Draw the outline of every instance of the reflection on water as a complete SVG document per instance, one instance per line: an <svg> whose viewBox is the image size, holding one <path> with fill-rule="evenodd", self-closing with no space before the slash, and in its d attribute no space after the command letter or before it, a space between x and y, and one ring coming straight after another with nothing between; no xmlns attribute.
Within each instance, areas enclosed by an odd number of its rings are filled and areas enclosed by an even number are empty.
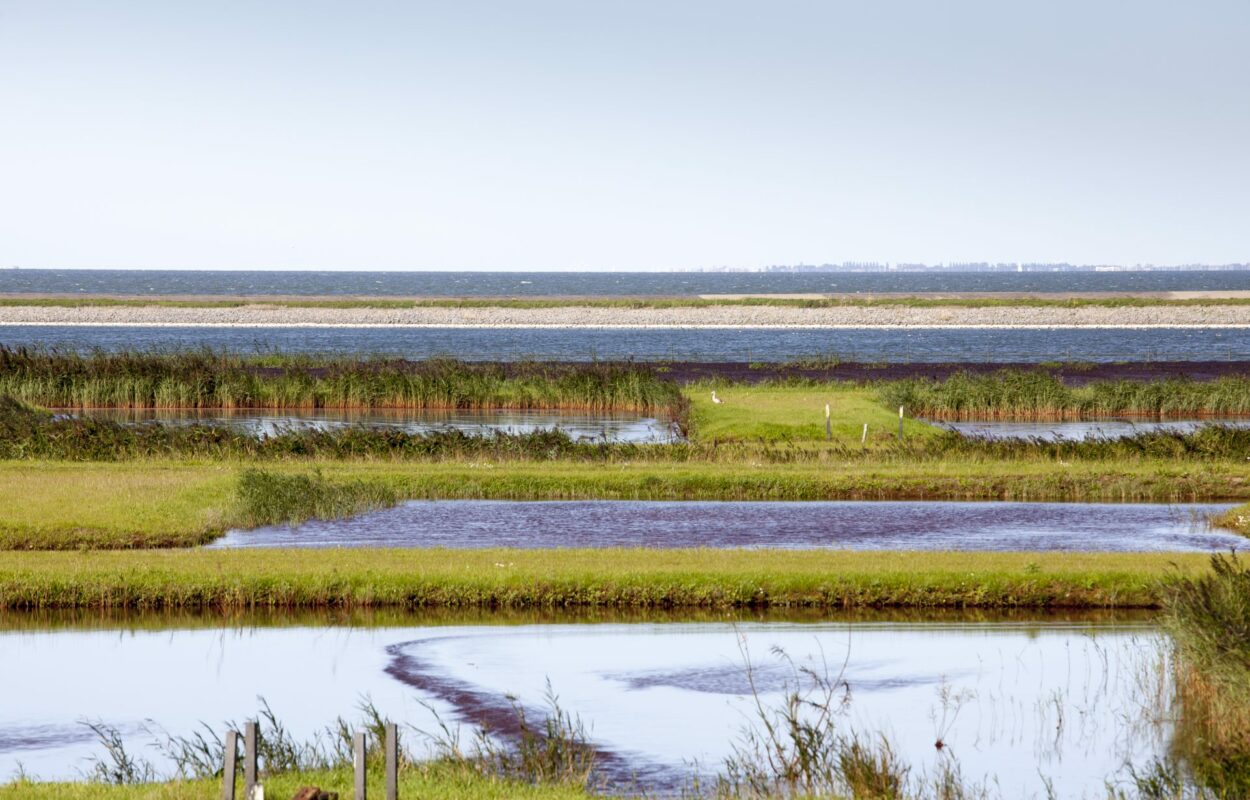
<svg viewBox="0 0 1250 800"><path fill-rule="evenodd" d="M1208 518L1231 507L1226 504L1106 504L990 502L872 502L530 501L411 501L394 508L346 519L230 531L209 547L443 547L466 548L507 547L530 548L575 547L732 547L951 550L1170 551L1224 551L1245 546L1246 538L1210 527Z"/></svg>
<svg viewBox="0 0 1250 800"><path fill-rule="evenodd" d="M297 737L309 738L339 714L351 716L362 694L398 721L429 730L434 721L423 701L453 720L473 724L515 695L525 707L539 709L549 680L566 708L584 718L598 747L649 780L671 788L689 777L692 760L710 772L729 754L734 733L750 720L750 702L743 669L745 651L754 662L765 702L777 702L795 674L774 649L781 649L800 664L842 676L851 690L845 728L886 734L917 769L932 770L941 758L955 757L969 780L995 779L1009 798L1043 794L1043 780L1053 780L1058 797L1096 791L1128 761L1142 763L1165 749L1168 726L1151 723L1147 708L1158 714L1160 638L1150 623L1063 622L1044 618L1022 622L952 623L838 622L559 624L354 628L333 627L14 631L0 634L0 685L8 688L0 712L0 775L11 774L19 762L34 776L72 776L98 749L81 735L80 719L99 719L121 728L134 752L153 758L144 728L189 734L201 719L215 725L254 713L262 695ZM948 745L941 753L933 747L938 736Z"/></svg>
<svg viewBox="0 0 1250 800"><path fill-rule="evenodd" d="M519 434L556 429L563 431L576 440L646 443L667 443L677 438L674 426L657 419L623 412L583 413L548 410L425 410L379 409L364 411L321 409L271 411L243 409L89 409L84 411L65 412L130 423L158 422L174 424L226 424L259 436L271 436L286 430L327 430L355 425L398 429L414 434L454 430L473 435L488 435L495 432Z"/></svg>
<svg viewBox="0 0 1250 800"><path fill-rule="evenodd" d="M937 422L931 423L969 437L989 439L1021 438L1048 441L1125 438L1153 431L1184 433L1191 433L1206 425L1216 425L1236 427L1250 427L1250 420L1240 417L1178 420L1120 419L1115 418L1081 421L1022 422L1010 421L987 421Z"/></svg>

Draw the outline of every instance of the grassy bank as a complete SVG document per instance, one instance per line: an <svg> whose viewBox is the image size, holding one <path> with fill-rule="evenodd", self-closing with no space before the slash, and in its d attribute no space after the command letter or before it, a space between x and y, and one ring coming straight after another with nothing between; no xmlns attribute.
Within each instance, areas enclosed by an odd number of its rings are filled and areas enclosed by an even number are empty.
<svg viewBox="0 0 1250 800"><path fill-rule="evenodd" d="M704 463L435 462L425 463L304 461L272 463L265 470L278 474L306 477L316 467L332 486L362 482L367 494L405 499L575 500L582 499L674 500L815 500L860 499L1189 502L1250 497L1250 465L1243 463L1172 463L1152 460L1126 464L1029 462L901 462L873 464L834 461L771 464L762 462ZM194 462L147 460L110 463L35 461L0 462L0 549L52 549L190 546L207 542L228 526L240 524L237 489L241 473L252 465L235 461Z"/></svg>
<svg viewBox="0 0 1250 800"><path fill-rule="evenodd" d="M400 773L399 789L403 798L445 798L455 800L573 800L594 796L581 787L549 783L537 784L489 776L452 764L433 763L410 766ZM216 800L222 795L220 778L126 785L74 782L38 782L18 781L0 785L0 800ZM280 773L264 778L266 797L288 800L302 787L312 786L338 792L342 800L350 800L353 778L350 766L337 769ZM385 797L383 776L371 772L367 788L369 797ZM242 797L242 784L240 780L237 796Z"/></svg>
<svg viewBox="0 0 1250 800"><path fill-rule="evenodd" d="M0 608L72 608L437 607L826 608L888 606L935 607L1156 607L1160 601L1162 583L1178 574L1197 574L1207 569L1207 557L1193 554L1096 554L893 552L593 549L538 551L503 549L472 550L358 550L14 552L0 554Z"/></svg>
<svg viewBox="0 0 1250 800"><path fill-rule="evenodd" d="M1250 504L1243 504L1230 509L1224 513L1214 517L1211 522L1218 526L1241 534L1250 537Z"/></svg>
<svg viewBox="0 0 1250 800"><path fill-rule="evenodd" d="M87 355L0 347L0 393L30 403L53 408L220 408L299 409L330 408L472 409L481 408L529 409L624 410L678 413L682 399L676 385L662 379L653 369L625 364L477 364L447 360L396 363L380 359L326 358L299 356L248 357L205 351L174 353L96 353Z"/></svg>

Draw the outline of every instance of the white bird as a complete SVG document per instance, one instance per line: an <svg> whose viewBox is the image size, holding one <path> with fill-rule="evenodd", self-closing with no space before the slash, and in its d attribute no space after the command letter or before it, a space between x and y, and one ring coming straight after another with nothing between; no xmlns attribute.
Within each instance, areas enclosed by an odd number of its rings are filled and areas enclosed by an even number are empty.
<svg viewBox="0 0 1250 800"><path fill-rule="evenodd" d="M715 391L711 391L711 397L713 404L720 404L723 402L717 395Z"/></svg>

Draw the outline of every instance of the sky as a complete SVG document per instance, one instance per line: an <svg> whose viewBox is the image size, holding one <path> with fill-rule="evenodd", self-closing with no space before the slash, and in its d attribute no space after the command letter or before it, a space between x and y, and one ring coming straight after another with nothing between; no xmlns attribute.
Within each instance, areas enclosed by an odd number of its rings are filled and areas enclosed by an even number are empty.
<svg viewBox="0 0 1250 800"><path fill-rule="evenodd" d="M451 2L255 2L0 0L0 266L277 269L679 269L854 261L947 263L965 261L1161 264L1250 262L1250 4L1244 0L1047 0L1043 2L948 0L754 0L455 0Z"/></svg>

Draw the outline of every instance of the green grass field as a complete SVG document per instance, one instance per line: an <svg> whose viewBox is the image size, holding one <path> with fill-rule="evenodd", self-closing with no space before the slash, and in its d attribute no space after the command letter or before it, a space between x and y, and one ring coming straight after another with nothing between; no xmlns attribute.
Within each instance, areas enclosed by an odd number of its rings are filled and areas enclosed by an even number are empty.
<svg viewBox="0 0 1250 800"><path fill-rule="evenodd" d="M926 552L608 549L548 550L351 549L341 550L178 550L0 553L0 608L246 609L264 607L539 608L724 608L981 607L1149 608L1159 604L1163 582L1179 574L1196 574L1208 568L1205 554Z"/></svg>
<svg viewBox="0 0 1250 800"><path fill-rule="evenodd" d="M716 440L737 441L754 439L805 442L826 442L825 405L829 406L833 442L841 444L858 444L862 440L864 423L869 426L867 444L872 446L897 440L899 419L896 411L882 406L874 390L845 383L831 383L817 386L782 386L770 385L748 386L709 384L695 384L683 390L691 402L690 419L690 436L697 441ZM904 419L904 437L924 437L939 433L939 429L918 420ZM722 402L718 404L712 402L713 390Z"/></svg>

